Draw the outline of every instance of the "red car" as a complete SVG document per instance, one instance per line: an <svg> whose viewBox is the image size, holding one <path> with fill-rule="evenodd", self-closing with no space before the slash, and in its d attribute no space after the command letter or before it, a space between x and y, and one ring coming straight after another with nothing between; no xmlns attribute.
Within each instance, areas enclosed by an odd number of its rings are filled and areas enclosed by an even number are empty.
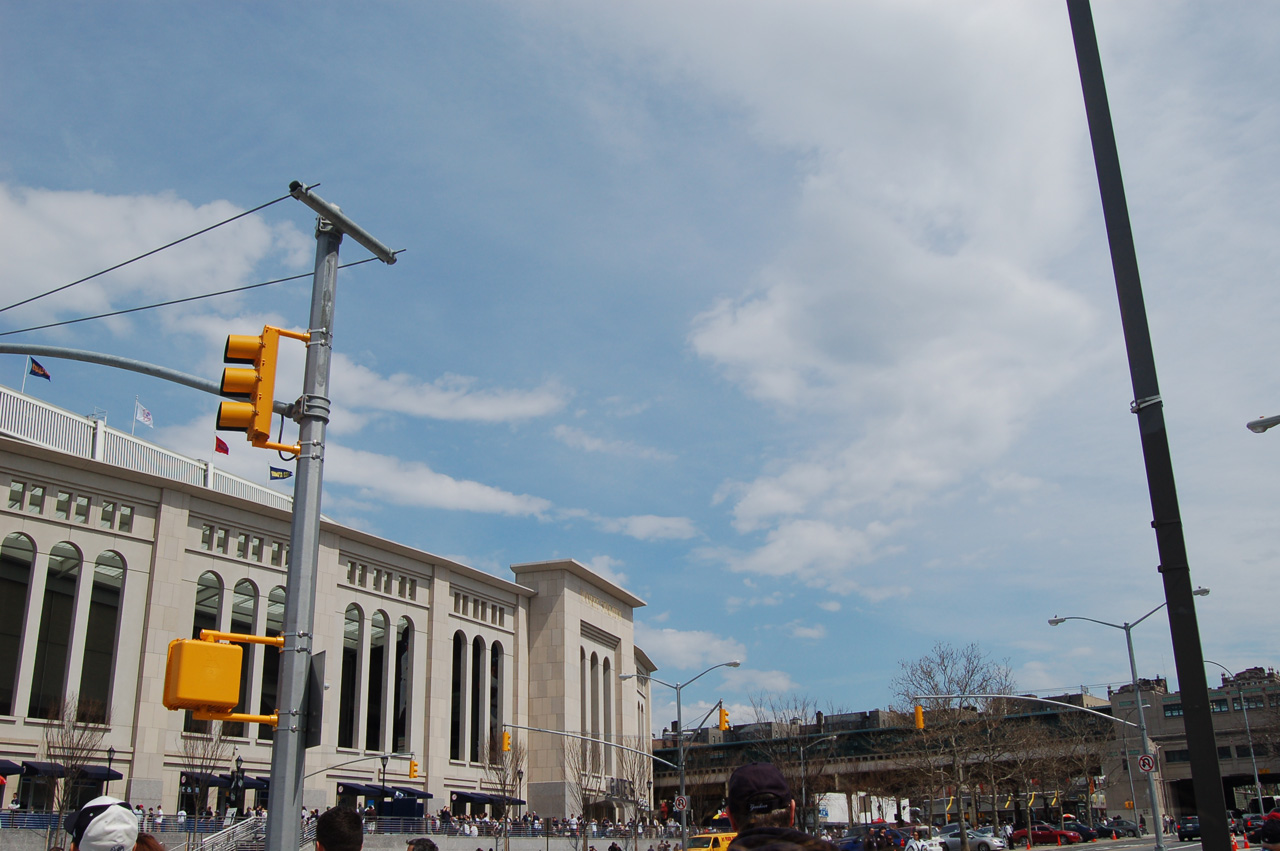
<svg viewBox="0 0 1280 851"><path fill-rule="evenodd" d="M1031 826L1031 838L1032 844L1060 844L1064 845L1082 842L1082 837L1080 833L1070 830L1061 829L1048 824L1039 823ZM1013 832L1010 840L1014 843L1026 843L1028 830L1023 828Z"/></svg>

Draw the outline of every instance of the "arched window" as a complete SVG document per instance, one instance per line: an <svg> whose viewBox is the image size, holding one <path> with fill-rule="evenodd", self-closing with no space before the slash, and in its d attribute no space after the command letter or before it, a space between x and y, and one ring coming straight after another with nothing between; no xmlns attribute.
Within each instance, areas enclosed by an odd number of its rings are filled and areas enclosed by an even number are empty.
<svg viewBox="0 0 1280 851"><path fill-rule="evenodd" d="M591 746L592 759L591 764L592 773L597 774L601 772L602 764L602 749L598 741L600 737L600 681L599 660L597 654L593 652L590 657L590 718L591 726L589 734L594 741Z"/></svg>
<svg viewBox="0 0 1280 851"><path fill-rule="evenodd" d="M341 679L341 690L339 710L338 746L350 748L355 747L356 735L356 707L360 660L360 645L362 626L362 613L358 606L351 604L346 609L344 619Z"/></svg>
<svg viewBox="0 0 1280 851"><path fill-rule="evenodd" d="M268 715L278 709L280 651L264 644L259 714ZM286 599L286 588L277 585L268 593L265 623L265 636L276 637L282 634L284 627L284 611ZM257 736L260 740L271 739L275 730L268 724L259 724Z"/></svg>
<svg viewBox="0 0 1280 851"><path fill-rule="evenodd" d="M37 644L28 717L51 718L61 714L67 673L69 644L73 629L75 595L82 564L82 557L78 548L67 542L59 542L50 551L41 618Z"/></svg>
<svg viewBox="0 0 1280 851"><path fill-rule="evenodd" d="M14 715L14 695L16 690L19 655L28 605L28 595L35 552L31 539L21 533L10 533L0 545L0 715Z"/></svg>
<svg viewBox="0 0 1280 851"><path fill-rule="evenodd" d="M371 617L369 664L367 679L366 706L366 724L365 749L370 750L383 750L382 739L385 698L386 668L388 660L387 646L388 642L388 618L385 612L378 610Z"/></svg>
<svg viewBox="0 0 1280 851"><path fill-rule="evenodd" d="M402 616L397 623L395 645L394 694L393 749L398 752L403 752L409 749L407 727L410 714L411 679L413 667L413 624L408 618Z"/></svg>
<svg viewBox="0 0 1280 851"><path fill-rule="evenodd" d="M450 757L453 760L462 760L464 748L464 719L463 706L465 691L465 668L467 643L465 636L461 631L457 631L453 637L451 679Z"/></svg>
<svg viewBox="0 0 1280 851"><path fill-rule="evenodd" d="M469 760L474 763L479 762L481 757L481 742L488 744L488 732L483 725L486 715L484 711L484 687L485 675L484 666L485 645L483 637L477 636L472 642L470 706L470 726L471 732Z"/></svg>
<svg viewBox="0 0 1280 851"><path fill-rule="evenodd" d="M613 743L612 694L612 671L610 658L605 657L602 663L601 687L602 695L602 725L603 741ZM604 750L604 772L612 775L614 748L607 746Z"/></svg>
<svg viewBox="0 0 1280 851"><path fill-rule="evenodd" d="M111 689L118 636L119 611L121 606L126 567L123 558L115 551L105 551L98 556L94 564L93 581L85 638L82 668L80 679L78 719L85 722L106 722L111 700Z"/></svg>
<svg viewBox="0 0 1280 851"><path fill-rule="evenodd" d="M221 578L215 573L207 570L198 577L193 614L192 638L199 638L202 629L218 630L221 620L223 585ZM209 732L210 722L193 719L191 711L185 712L184 731L204 733Z"/></svg>
<svg viewBox="0 0 1280 851"><path fill-rule="evenodd" d="M490 648L489 677L488 721L491 739L499 739L503 721L502 690L504 663L504 654L503 647L498 641L494 641ZM490 762L494 764L501 764L502 756L499 748L491 748L491 755Z"/></svg>
<svg viewBox="0 0 1280 851"><path fill-rule="evenodd" d="M580 688L579 703L580 709L579 732L585 735L589 730L588 719L589 697L588 689L589 683L589 672L586 653L584 648L580 648L580 673L579 680Z"/></svg>
<svg viewBox="0 0 1280 851"><path fill-rule="evenodd" d="M0 546L0 715L13 715L15 709L13 705L22 635L25 628L28 597L35 552L31 538L16 532L8 535Z"/></svg>
<svg viewBox="0 0 1280 851"><path fill-rule="evenodd" d="M232 598L230 633L254 634L258 600L258 589L249 579L241 579L234 587ZM247 712L252 669L258 644L242 644L243 652L240 679L240 702L233 711L240 713ZM223 729L224 735L235 737L246 735L244 722L224 722Z"/></svg>

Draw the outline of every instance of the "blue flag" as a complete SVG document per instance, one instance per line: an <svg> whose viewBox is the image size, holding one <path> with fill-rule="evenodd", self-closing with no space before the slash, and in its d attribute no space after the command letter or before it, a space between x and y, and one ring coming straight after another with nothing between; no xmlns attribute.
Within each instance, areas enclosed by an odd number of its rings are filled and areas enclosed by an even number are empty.
<svg viewBox="0 0 1280 851"><path fill-rule="evenodd" d="M269 466L270 475L270 479L274 480L281 479L286 479L292 477L293 473L290 470Z"/></svg>
<svg viewBox="0 0 1280 851"><path fill-rule="evenodd" d="M29 373L30 375L42 378L51 382L51 375L47 369L43 367L40 363L33 358L29 358L30 362Z"/></svg>

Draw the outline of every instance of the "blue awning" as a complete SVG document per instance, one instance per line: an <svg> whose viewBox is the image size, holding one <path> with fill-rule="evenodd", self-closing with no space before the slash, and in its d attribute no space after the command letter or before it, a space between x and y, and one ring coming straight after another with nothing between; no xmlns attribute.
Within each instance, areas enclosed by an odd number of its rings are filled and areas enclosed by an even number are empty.
<svg viewBox="0 0 1280 851"><path fill-rule="evenodd" d="M39 776L60 778L64 776L64 770L62 765L49 762L23 761L22 766L22 776Z"/></svg>
<svg viewBox="0 0 1280 851"><path fill-rule="evenodd" d="M89 780L102 782L123 779L122 773L106 766L94 765L80 767L79 772L80 778Z"/></svg>
<svg viewBox="0 0 1280 851"><path fill-rule="evenodd" d="M340 782L337 787L338 795L377 796L380 791L376 788L354 782Z"/></svg>
<svg viewBox="0 0 1280 851"><path fill-rule="evenodd" d="M480 792L456 791L451 792L451 802L467 804L468 803L485 805L500 802L500 799L496 796Z"/></svg>
<svg viewBox="0 0 1280 851"><path fill-rule="evenodd" d="M428 799L433 797L433 795L420 789L416 789L411 787L397 786L392 786L391 789L405 797L411 797L423 799Z"/></svg>
<svg viewBox="0 0 1280 851"><path fill-rule="evenodd" d="M22 767L18 764L6 759L0 759L0 777L22 773Z"/></svg>
<svg viewBox="0 0 1280 851"><path fill-rule="evenodd" d="M198 786L202 785L208 788L226 788L230 786L230 781L221 776L216 774L199 772L182 772L180 776L180 781L183 786Z"/></svg>

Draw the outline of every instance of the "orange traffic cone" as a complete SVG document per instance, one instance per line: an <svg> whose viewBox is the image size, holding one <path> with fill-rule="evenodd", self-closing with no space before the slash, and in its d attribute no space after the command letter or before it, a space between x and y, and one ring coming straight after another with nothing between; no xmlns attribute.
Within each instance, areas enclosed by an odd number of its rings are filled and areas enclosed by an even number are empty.
<svg viewBox="0 0 1280 851"><path fill-rule="evenodd" d="M1237 841L1233 834L1232 839L1232 851L1239 851Z"/></svg>
<svg viewBox="0 0 1280 851"><path fill-rule="evenodd" d="M1059 833L1055 834L1057 839L1057 843L1060 847L1062 844L1061 834Z"/></svg>
<svg viewBox="0 0 1280 851"><path fill-rule="evenodd" d="M1248 840L1247 835L1244 837L1244 841L1243 848L1245 849L1249 849L1250 847Z"/></svg>
<svg viewBox="0 0 1280 851"><path fill-rule="evenodd" d="M1114 840L1118 840L1118 833L1113 827L1113 832L1112 839Z"/></svg>

